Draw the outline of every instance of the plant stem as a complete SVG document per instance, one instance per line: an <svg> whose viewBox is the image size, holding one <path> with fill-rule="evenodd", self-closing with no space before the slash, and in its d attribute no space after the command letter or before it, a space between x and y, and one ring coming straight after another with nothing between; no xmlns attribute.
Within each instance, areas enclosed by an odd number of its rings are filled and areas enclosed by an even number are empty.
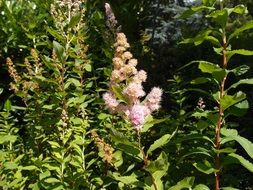
<svg viewBox="0 0 253 190"><path fill-rule="evenodd" d="M217 124L216 129L216 150L219 150L220 148L220 131L222 126L224 111L221 104L221 100L224 96L225 90L226 74L222 80L220 87L220 92L219 111L219 115ZM215 173L215 190L219 190L220 188L220 168L221 168L220 157L219 153L216 154L215 162L215 166L218 171L218 172ZM225 30L223 28L223 60L222 65L223 69L226 69L227 65L227 42Z"/></svg>
<svg viewBox="0 0 253 190"><path fill-rule="evenodd" d="M147 166L148 164L148 160L149 162L148 157L148 155L146 155L141 144L141 137L140 132L137 128L136 132L137 130L138 143L139 149L143 156L144 161L144 165ZM155 180L151 172L149 172L150 176L151 176L152 182L154 186L155 190L158 190L157 186L155 182Z"/></svg>

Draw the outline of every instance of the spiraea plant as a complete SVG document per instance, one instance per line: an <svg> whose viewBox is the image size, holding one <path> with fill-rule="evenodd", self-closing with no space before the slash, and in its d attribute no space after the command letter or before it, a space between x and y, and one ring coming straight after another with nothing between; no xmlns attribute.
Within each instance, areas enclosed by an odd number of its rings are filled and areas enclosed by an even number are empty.
<svg viewBox="0 0 253 190"><path fill-rule="evenodd" d="M24 101L24 107L22 108L23 120L22 132L24 148L24 155L22 160L25 164L27 170L32 170L32 172L23 173L28 179L24 185L25 188L40 189L80 189L84 188L93 189L97 186L96 179L89 179L93 172L91 166L95 163L96 159L94 148L90 145L93 140L89 134L91 129L90 124L92 112L88 107L94 100L97 93L92 90L94 80L91 76L92 67L88 52L88 47L85 42L87 36L84 15L85 17L85 7L81 1L75 1L68 0L64 1L54 1L51 7L51 15L54 20L55 26L48 27L48 32L54 37L54 41L47 45L52 47L52 55L44 55L35 49L31 49L31 55L25 59L22 66L23 72L18 72L9 58L7 59L7 63L10 75L13 79L10 85L10 89Z"/></svg>
<svg viewBox="0 0 253 190"><path fill-rule="evenodd" d="M202 12L205 16L212 23L212 27L207 28L200 32L194 37L183 40L180 44L187 44L192 43L195 45L201 45L205 40L212 43L214 52L218 59L214 63L211 61L201 60L193 61L184 67L188 68L193 64L197 63L202 75L189 83L192 85L198 85L199 88L192 88L187 90L201 92L205 98L205 103L209 105L208 107L203 107L203 100L191 115L194 118L198 121L195 127L192 127L192 132L181 139L202 142L192 146L191 153L187 153L184 157L197 154L193 166L199 171L213 176L213 180L207 176L206 183L217 190L222 189L230 189L233 187L223 187L233 185L240 188L240 184L228 180L226 171L235 164L240 164L245 167L248 171L253 172L253 166L252 162L253 154L253 143L240 135L236 128L229 123L231 118L243 116L246 112L249 104L245 93L237 90L238 86L242 84L253 85L253 79L243 78L243 75L250 70L249 66L238 63L240 65L230 64L234 55L247 56L253 55L253 51L242 49L233 49L232 44L243 32L253 28L253 24L252 20L238 24L236 20L247 15L247 8L241 4L234 7L229 7L229 3L225 1L207 0L202 0L202 6L191 8L182 14L181 18L185 18L197 13ZM244 157L238 153L234 146L235 142L241 146L248 158ZM210 88L202 90L203 84L207 84ZM238 25L233 31L231 25ZM235 78L239 80L236 82L232 82ZM210 109L211 104L215 109Z"/></svg>
<svg viewBox="0 0 253 190"><path fill-rule="evenodd" d="M114 151L112 162L117 171L108 171L107 175L116 181L116 184L112 184L111 187L122 189L127 188L133 188L154 189L156 190L165 188L162 178L166 176L169 165L167 155L164 151L158 152L155 151L168 143L172 135L170 134L163 134L157 133L158 139L144 146L142 145L143 138L147 138L150 128L156 123L161 122L161 120L157 120L152 117L152 113L156 111L160 108L160 104L162 97L162 90L158 87L153 87L150 92L146 95L142 83L146 81L147 75L144 70L138 70L136 67L138 62L129 50L130 46L124 33L118 31L115 33L116 39L114 45L115 52L112 60L113 66L109 83L108 91L102 95L106 106L110 113L124 119L126 125L122 125L119 118L112 120L113 124L110 128L110 137ZM106 8L111 8L107 3ZM109 18L115 18L115 16L110 16ZM108 11L112 14L112 10Z"/></svg>

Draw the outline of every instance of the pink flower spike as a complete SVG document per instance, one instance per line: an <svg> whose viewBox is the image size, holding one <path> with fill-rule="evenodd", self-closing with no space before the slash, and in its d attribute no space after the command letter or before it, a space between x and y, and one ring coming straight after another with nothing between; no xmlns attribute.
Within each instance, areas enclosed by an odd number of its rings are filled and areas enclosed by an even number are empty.
<svg viewBox="0 0 253 190"><path fill-rule="evenodd" d="M110 111L114 112L119 104L119 102L113 97L111 93L105 93L104 95L103 93L103 98L105 102L106 105Z"/></svg>
<svg viewBox="0 0 253 190"><path fill-rule="evenodd" d="M141 84L139 83L131 83L127 86L128 87L124 89L123 93L127 95L130 98L136 99L141 97L145 96L145 93Z"/></svg>
<svg viewBox="0 0 253 190"><path fill-rule="evenodd" d="M149 108L150 112L152 112L159 109L160 107L161 97L162 99L161 95L162 97L162 89L158 88L159 87L154 87L151 91L147 96L147 101L146 99L145 105Z"/></svg>
<svg viewBox="0 0 253 190"><path fill-rule="evenodd" d="M131 109L130 111L129 118L130 121L134 127L135 128L139 130L142 128L145 121L145 117L149 114L149 110L146 106L140 105L134 105Z"/></svg>

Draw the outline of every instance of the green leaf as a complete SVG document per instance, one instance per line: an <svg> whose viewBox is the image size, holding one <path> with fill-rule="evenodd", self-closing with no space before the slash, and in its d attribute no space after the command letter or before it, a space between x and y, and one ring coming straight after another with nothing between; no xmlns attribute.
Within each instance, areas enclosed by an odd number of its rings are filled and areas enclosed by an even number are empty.
<svg viewBox="0 0 253 190"><path fill-rule="evenodd" d="M221 134L226 136L221 138L221 144L225 144L226 142L233 141L237 141L247 153L253 160L253 143L247 139L243 137L239 136L236 130L228 129L222 129L221 132Z"/></svg>
<svg viewBox="0 0 253 190"><path fill-rule="evenodd" d="M66 55L64 47L59 43L57 41L53 41L53 48L57 56L61 63L64 63L66 60Z"/></svg>
<svg viewBox="0 0 253 190"><path fill-rule="evenodd" d="M79 87L82 86L81 82L78 80L74 78L68 78L64 86L64 89L68 89L68 88L72 83L75 87Z"/></svg>
<svg viewBox="0 0 253 190"><path fill-rule="evenodd" d="M201 184L199 184L192 189L194 190L210 190L209 187L205 186L207 185Z"/></svg>
<svg viewBox="0 0 253 190"><path fill-rule="evenodd" d="M113 166L115 166L117 168L123 164L123 162L122 151L117 150L117 151L113 153Z"/></svg>
<svg viewBox="0 0 253 190"><path fill-rule="evenodd" d="M164 135L154 142L149 148L147 152L149 154L151 154L152 151L156 150L156 149L161 147L168 143L170 140L172 135L170 134L166 134Z"/></svg>
<svg viewBox="0 0 253 190"><path fill-rule="evenodd" d="M67 27L72 28L75 26L80 22L81 18L81 14L82 13L78 12L73 16L72 15L70 22L69 21L69 26Z"/></svg>
<svg viewBox="0 0 253 190"><path fill-rule="evenodd" d="M223 110L225 110L230 107L238 103L239 102L243 101L246 97L246 94L240 91L236 93L233 96L231 95L226 94L221 98L220 103L222 107Z"/></svg>
<svg viewBox="0 0 253 190"><path fill-rule="evenodd" d="M243 79L235 83L229 87L226 91L231 90L229 89L235 88L240 85L243 84L247 84L252 85L253 83L253 78L249 79Z"/></svg>
<svg viewBox="0 0 253 190"><path fill-rule="evenodd" d="M14 162L6 162L3 164L6 169L13 170L18 168L18 164Z"/></svg>
<svg viewBox="0 0 253 190"><path fill-rule="evenodd" d="M210 62L204 61L200 61L199 64L198 68L204 73L209 73L213 75L213 76L216 80L221 81L226 75L226 71L224 69L220 68L220 66L216 64L214 64Z"/></svg>
<svg viewBox="0 0 253 190"><path fill-rule="evenodd" d="M219 65L211 63L212 62L203 61L199 61L199 65L198 68L204 73L210 73L210 74L216 71L218 71L222 70Z"/></svg>
<svg viewBox="0 0 253 190"><path fill-rule="evenodd" d="M248 30L253 28L253 20L249 20L251 21L246 22L244 25L239 28L238 28L230 35L228 39L228 44L230 40L235 37L242 33L243 31Z"/></svg>
<svg viewBox="0 0 253 190"><path fill-rule="evenodd" d="M240 76L244 74L250 70L250 67L247 65L242 65L238 67L237 67L230 71L233 72L236 76Z"/></svg>
<svg viewBox="0 0 253 190"><path fill-rule="evenodd" d="M179 18L181 19L186 18L187 18L198 12L205 10L214 10L215 8L207 6L200 6L198 7L194 7L187 10L181 14Z"/></svg>
<svg viewBox="0 0 253 190"><path fill-rule="evenodd" d="M242 49L239 49L235 50L227 51L227 61L229 61L232 56L236 54L247 56L252 56L253 55L253 51Z"/></svg>
<svg viewBox="0 0 253 190"><path fill-rule="evenodd" d="M91 64L85 64L85 67L84 67L87 72L91 72L92 71L92 67Z"/></svg>
<svg viewBox="0 0 253 190"><path fill-rule="evenodd" d="M48 32L54 37L58 40L62 42L64 41L64 37L56 30L52 28L48 27L47 28L47 32Z"/></svg>
<svg viewBox="0 0 253 190"><path fill-rule="evenodd" d="M204 155L209 157L212 158L212 155L210 154L210 150L204 149L206 148L196 147L198 148L193 149L195 148L192 149L181 157L182 158L178 159L178 163L181 163L186 157L194 155L199 155L197 156L202 155Z"/></svg>
<svg viewBox="0 0 253 190"><path fill-rule="evenodd" d="M141 131L141 133L147 132L148 130L156 124L161 123L169 119L166 118L162 119L154 119L151 115L149 116L145 119L145 122L143 127Z"/></svg>
<svg viewBox="0 0 253 190"><path fill-rule="evenodd" d="M239 117L240 117L246 114L249 107L249 104L247 100L245 100L241 102L234 105L229 108L228 107L227 114L229 115L233 115Z"/></svg>
<svg viewBox="0 0 253 190"><path fill-rule="evenodd" d="M223 28L225 28L227 23L228 17L228 10L225 8L221 10L216 10L214 11L210 14L205 17L210 18L211 18Z"/></svg>
<svg viewBox="0 0 253 190"><path fill-rule="evenodd" d="M50 183L57 183L62 182L58 179L54 178L49 178L45 179L45 182Z"/></svg>
<svg viewBox="0 0 253 190"><path fill-rule="evenodd" d="M194 183L195 179L195 177L187 177L177 183L176 185L169 188L168 190L180 190L186 188L191 189Z"/></svg>
<svg viewBox="0 0 253 190"><path fill-rule="evenodd" d="M168 159L168 158L165 152L162 151L156 160L152 161L149 161L147 166L145 166L145 170L152 174L154 177L155 175L157 179L159 179L166 174L167 171L169 166Z"/></svg>
<svg viewBox="0 0 253 190"><path fill-rule="evenodd" d="M192 43L196 46L200 45L201 44L205 41L209 41L213 44L219 47L221 46L219 40L213 36L208 35L213 32L211 31L213 30L208 30L210 29L203 31L202 31L195 36L196 37L185 39L178 44L187 44Z"/></svg>
<svg viewBox="0 0 253 190"><path fill-rule="evenodd" d="M236 188L230 187L221 187L221 190L241 190Z"/></svg>
<svg viewBox="0 0 253 190"><path fill-rule="evenodd" d="M33 170L39 169L35 166L33 165L32 165L28 166L25 166L20 169L25 170L30 170L28 171Z"/></svg>
<svg viewBox="0 0 253 190"><path fill-rule="evenodd" d="M206 174L209 174L217 172L218 171L214 168L213 167L208 161L203 162L205 163L194 163L193 166L198 170Z"/></svg>
<svg viewBox="0 0 253 190"><path fill-rule="evenodd" d="M195 85L199 84L203 84L211 81L211 79L206 77L199 77L195 79L190 82L192 84L197 84Z"/></svg>
<svg viewBox="0 0 253 190"><path fill-rule="evenodd" d="M233 8L232 7L232 12L239 14L243 14L247 13L247 9L244 5L240 4L241 5L238 5Z"/></svg>
<svg viewBox="0 0 253 190"><path fill-rule="evenodd" d="M224 153L232 153L237 152L235 151L237 150L230 147L226 147L228 148L218 149L214 149L213 147L213 150L214 152L219 154Z"/></svg>
<svg viewBox="0 0 253 190"><path fill-rule="evenodd" d="M13 135L0 135L0 144L13 143L17 140L17 136Z"/></svg>
<svg viewBox="0 0 253 190"><path fill-rule="evenodd" d="M253 173L253 163L250 162L243 157L237 154L233 153L229 154L228 156L233 158L235 159L243 166L248 170Z"/></svg>
<svg viewBox="0 0 253 190"><path fill-rule="evenodd" d="M212 6L211 7L215 5L216 0L202 0L202 4L206 6L210 6L208 7Z"/></svg>
<svg viewBox="0 0 253 190"><path fill-rule="evenodd" d="M179 139L175 140L175 143L179 143L185 141L200 139L200 140L204 140L211 143L214 147L215 145L215 143L208 137L201 134L188 134L190 135L185 135Z"/></svg>
<svg viewBox="0 0 253 190"><path fill-rule="evenodd" d="M126 96L124 96L124 93L123 95L122 90L120 86L114 85L113 84L112 89L117 98L122 101L126 103L128 102L128 100Z"/></svg>
<svg viewBox="0 0 253 190"><path fill-rule="evenodd" d="M131 175L133 176L120 176L120 174L116 172L112 172L114 173L109 173L109 176L116 180L128 185L139 181L138 180L136 177L137 176Z"/></svg>
<svg viewBox="0 0 253 190"><path fill-rule="evenodd" d="M12 105L10 100L8 99L7 99L4 104L4 109L7 111L11 111L11 109Z"/></svg>
<svg viewBox="0 0 253 190"><path fill-rule="evenodd" d="M51 174L49 170L48 170L44 172L39 174L39 179L41 180L47 177L51 176Z"/></svg>

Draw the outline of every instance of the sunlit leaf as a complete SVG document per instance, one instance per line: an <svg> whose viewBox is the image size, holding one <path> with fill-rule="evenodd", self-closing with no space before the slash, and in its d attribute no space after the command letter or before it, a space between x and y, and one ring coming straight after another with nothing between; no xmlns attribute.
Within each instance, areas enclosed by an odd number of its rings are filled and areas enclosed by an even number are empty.
<svg viewBox="0 0 253 190"><path fill-rule="evenodd" d="M237 36L242 33L242 32L253 28L253 20L251 20L247 22L242 26L238 28L229 36L228 41L228 42L233 38Z"/></svg>
<svg viewBox="0 0 253 190"><path fill-rule="evenodd" d="M198 162L200 163L194 163L193 166L198 170L206 174L209 174L217 172L218 171L214 168L213 167L209 162L206 161L203 163Z"/></svg>
<svg viewBox="0 0 253 190"><path fill-rule="evenodd" d="M178 182L177 183L177 184L169 188L168 190L180 190L186 188L191 189L194 183L195 179L195 177L187 177L182 180Z"/></svg>
<svg viewBox="0 0 253 190"><path fill-rule="evenodd" d="M223 110L225 110L230 107L238 103L239 102L243 101L246 97L246 94L240 91L234 94L235 95L230 95L226 94L221 98L220 103L222 107Z"/></svg>
<svg viewBox="0 0 253 190"><path fill-rule="evenodd" d="M205 186L207 185L201 184L199 184L192 189L194 190L210 190L209 187Z"/></svg>
<svg viewBox="0 0 253 190"><path fill-rule="evenodd" d="M166 134L164 135L157 140L155 141L154 142L149 148L147 152L148 154L152 154L150 153L158 148L162 148L161 147L168 143L172 136L171 134Z"/></svg>

